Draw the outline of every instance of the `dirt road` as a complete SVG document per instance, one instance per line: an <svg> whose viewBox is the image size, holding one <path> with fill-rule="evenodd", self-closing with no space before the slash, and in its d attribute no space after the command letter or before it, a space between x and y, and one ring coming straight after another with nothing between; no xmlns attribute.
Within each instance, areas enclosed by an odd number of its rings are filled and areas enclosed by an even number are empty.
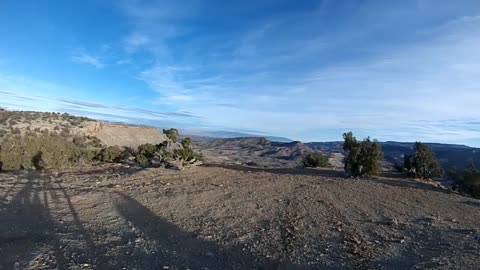
<svg viewBox="0 0 480 270"><path fill-rule="evenodd" d="M0 269L306 269L477 269L480 264L480 201L448 192L424 183L398 178L381 178L373 180L346 180L331 172L287 169L261 170L238 167L224 168L219 166L187 168L183 172L162 169L132 170L120 166L114 167L100 167L57 174L31 172L19 174L0 173Z"/></svg>

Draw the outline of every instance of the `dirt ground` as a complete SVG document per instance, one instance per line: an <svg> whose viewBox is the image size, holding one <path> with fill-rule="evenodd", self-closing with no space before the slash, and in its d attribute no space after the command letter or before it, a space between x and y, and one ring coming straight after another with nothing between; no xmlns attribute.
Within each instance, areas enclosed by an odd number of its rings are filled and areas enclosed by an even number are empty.
<svg viewBox="0 0 480 270"><path fill-rule="evenodd" d="M118 165L55 174L32 172L0 174L0 269L345 269L478 269L480 265L480 202L418 181L396 178L381 178L369 180L346 180L337 172L296 169L278 169L264 170L241 167L210 166L187 168L182 171L159 169L137 171Z"/></svg>

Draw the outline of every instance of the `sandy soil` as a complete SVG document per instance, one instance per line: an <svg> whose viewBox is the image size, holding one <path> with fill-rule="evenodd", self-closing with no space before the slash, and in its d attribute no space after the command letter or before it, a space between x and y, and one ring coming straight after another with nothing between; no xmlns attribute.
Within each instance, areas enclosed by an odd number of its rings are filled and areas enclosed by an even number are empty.
<svg viewBox="0 0 480 270"><path fill-rule="evenodd" d="M306 269L477 269L480 264L480 201L449 192L422 182L397 178L381 178L369 180L348 180L331 171L284 169L263 170L241 167L226 167L218 166L188 168L183 171L152 169L138 171L117 165L56 174L29 172L18 174L0 173L0 269Z"/></svg>

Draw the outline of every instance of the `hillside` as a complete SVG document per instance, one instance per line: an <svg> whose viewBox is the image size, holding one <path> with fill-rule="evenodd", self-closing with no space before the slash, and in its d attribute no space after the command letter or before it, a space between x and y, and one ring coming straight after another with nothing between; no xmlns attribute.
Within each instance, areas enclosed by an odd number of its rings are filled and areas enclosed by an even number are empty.
<svg viewBox="0 0 480 270"><path fill-rule="evenodd" d="M38 134L55 133L64 137L73 137L77 136L84 137L94 137L100 140L101 143L107 146L121 146L136 147L142 144L149 143L156 144L165 141L167 138L156 129L151 127L145 127L129 126L118 124L108 124L84 117L79 117L67 114L40 112L18 111L10 111L2 110L0 113L0 135L15 133L24 135L28 132Z"/></svg>
<svg viewBox="0 0 480 270"><path fill-rule="evenodd" d="M182 171L151 169L139 171L120 166L109 166L69 171L59 174L28 172L20 174L0 174L0 269L273 269L476 269L480 262L480 201L455 194L429 184L408 179L388 178L346 180L335 172L313 170L277 169L259 169L226 166L192 167Z"/></svg>
<svg viewBox="0 0 480 270"><path fill-rule="evenodd" d="M207 162L226 164L230 164L245 165L263 167L298 167L304 155L315 151L301 142L292 142L286 143L272 142L266 138L260 137L249 137L239 138L219 139L193 137L194 147L203 153Z"/></svg>
<svg viewBox="0 0 480 270"><path fill-rule="evenodd" d="M276 142L293 142L293 140L284 137L274 136L270 136L240 132L224 131L197 131L185 130L181 130L181 133L189 137L201 137L205 138L224 139L241 138L254 137L262 137L266 138L271 141Z"/></svg>
<svg viewBox="0 0 480 270"><path fill-rule="evenodd" d="M163 132L172 133L170 137L165 134L161 134L156 128L103 123L84 117L78 117L67 114L0 110L0 170L14 171L35 169L40 170L62 170L80 166L89 166L104 163L122 163L140 167L160 166L180 168L184 165L197 164L202 156L192 150L189 140L177 141L178 131L171 129Z"/></svg>
<svg viewBox="0 0 480 270"><path fill-rule="evenodd" d="M165 135L160 133L156 128L150 127L144 127L107 124L99 122L97 123L91 124L81 131L88 136L93 136L99 139L103 143L108 146L118 146L137 147L140 145L148 143L153 144L157 144L165 141L168 139Z"/></svg>

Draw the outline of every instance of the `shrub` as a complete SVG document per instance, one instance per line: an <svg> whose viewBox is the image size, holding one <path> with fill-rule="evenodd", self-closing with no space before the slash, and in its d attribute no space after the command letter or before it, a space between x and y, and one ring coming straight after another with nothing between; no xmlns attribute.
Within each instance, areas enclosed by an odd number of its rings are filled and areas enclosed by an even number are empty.
<svg viewBox="0 0 480 270"><path fill-rule="evenodd" d="M143 155L137 153L135 156L135 159L137 163L141 166L147 166L149 163L149 159Z"/></svg>
<svg viewBox="0 0 480 270"><path fill-rule="evenodd" d="M182 146L185 148L190 148L191 146L191 139L187 137L188 138L184 138L181 142Z"/></svg>
<svg viewBox="0 0 480 270"><path fill-rule="evenodd" d="M346 154L345 161L345 171L347 176L360 177L364 177L375 176L379 174L381 167L381 163L383 159L383 154L381 146L379 142L375 140L371 141L370 138L365 138L362 142L358 142L351 132L343 133L344 143L343 148Z"/></svg>
<svg viewBox="0 0 480 270"><path fill-rule="evenodd" d="M138 146L137 150L137 154L140 154L144 156L149 159L153 158L155 155L157 151L157 146L149 143L145 144L141 144L143 145Z"/></svg>
<svg viewBox="0 0 480 270"><path fill-rule="evenodd" d="M179 159L185 162L200 161L203 159L202 155L194 151L193 149L189 148L180 148L182 149L178 149L174 150L174 155L176 159Z"/></svg>
<svg viewBox="0 0 480 270"><path fill-rule="evenodd" d="M480 171L476 169L475 165L473 163L464 171L463 176L463 180L460 186L464 189L464 191L470 194L474 197L476 198L480 198Z"/></svg>
<svg viewBox="0 0 480 270"><path fill-rule="evenodd" d="M21 131L18 127L13 129L11 131L12 134L21 134Z"/></svg>
<svg viewBox="0 0 480 270"><path fill-rule="evenodd" d="M72 143L58 136L23 136L16 135L14 136L9 136L3 140L1 146L0 159L3 164L3 170L9 170L30 169L35 168L40 169L44 168L51 169L58 169L67 168L73 166L82 158L83 150Z"/></svg>
<svg viewBox="0 0 480 270"><path fill-rule="evenodd" d="M103 144L101 140L96 137L92 136L86 136L86 138L90 140L89 144L94 147L102 148L103 146Z"/></svg>
<svg viewBox="0 0 480 270"><path fill-rule="evenodd" d="M125 150L117 146L109 146L109 147L102 149L101 149L96 158L98 161L105 162L120 162L124 155Z"/></svg>
<svg viewBox="0 0 480 270"><path fill-rule="evenodd" d="M74 138L73 136L72 142L76 145L80 147L86 147L86 137L84 136L75 136Z"/></svg>
<svg viewBox="0 0 480 270"><path fill-rule="evenodd" d="M186 138L181 141L182 147L182 148L174 150L174 157L175 159L179 159L187 163L194 161L199 161L203 160L203 156L199 153L195 152L191 147L191 140L190 138Z"/></svg>
<svg viewBox="0 0 480 270"><path fill-rule="evenodd" d="M174 142L177 142L178 140L178 130L173 128L169 129L163 129L163 133L171 140Z"/></svg>
<svg viewBox="0 0 480 270"><path fill-rule="evenodd" d="M137 150L135 154L135 159L138 164L142 166L147 166L153 158L157 156L159 157L161 154L161 150L162 146L161 144L157 145L155 145L147 143L148 144L143 144L139 146L138 146Z"/></svg>
<svg viewBox="0 0 480 270"><path fill-rule="evenodd" d="M412 155L408 155L408 154L404 156L404 166L407 171L416 177L426 179L434 177L439 177L443 175L444 171L440 165L433 152L424 144L417 142L415 145L415 153Z"/></svg>
<svg viewBox="0 0 480 270"><path fill-rule="evenodd" d="M328 156L322 154L318 152L313 152L315 153L310 153L304 156L302 162L303 166L306 167L311 167L315 168L320 167L327 167L330 165L328 160Z"/></svg>
<svg viewBox="0 0 480 270"><path fill-rule="evenodd" d="M69 137L70 134L70 130L67 128L63 128L61 132L60 131L60 136L63 137Z"/></svg>

